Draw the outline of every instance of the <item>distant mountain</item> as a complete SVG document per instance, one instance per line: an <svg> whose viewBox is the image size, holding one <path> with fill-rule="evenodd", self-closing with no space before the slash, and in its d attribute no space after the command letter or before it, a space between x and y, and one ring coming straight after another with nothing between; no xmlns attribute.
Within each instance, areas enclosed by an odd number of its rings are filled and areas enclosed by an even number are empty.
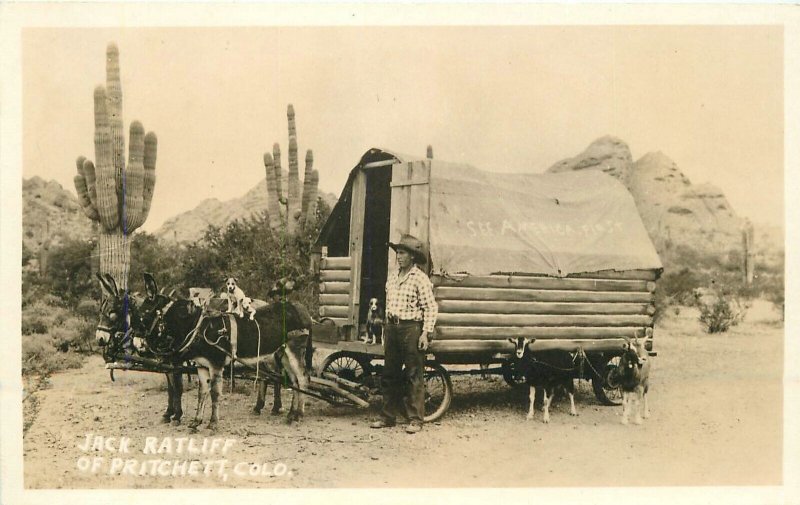
<svg viewBox="0 0 800 505"><path fill-rule="evenodd" d="M22 180L22 223L23 229L22 238L24 246L33 253L38 252L42 245L49 246L59 245L65 238L82 239L89 239L92 235L91 221L83 212L74 193L65 189L58 183L52 180L48 182L37 176Z"/></svg>
<svg viewBox="0 0 800 505"><path fill-rule="evenodd" d="M204 200L192 210L181 213L167 220L154 234L163 240L181 242L200 240L209 225L223 227L234 220L246 218L259 214L267 210L266 187L266 181L263 180L241 197L224 201L213 198ZM337 199L335 195L328 193L320 193L320 197L332 207L336 203ZM284 190L288 184L283 183ZM287 177L285 173L284 182Z"/></svg>
<svg viewBox="0 0 800 505"><path fill-rule="evenodd" d="M599 170L618 178L631 192L646 228L659 252L676 245L686 245L698 250L723 253L742 247L742 228L745 220L737 215L720 189L710 184L695 185L683 174L674 161L661 152L649 152L634 162L627 144L618 138L607 136L594 141L586 150L574 157L556 163L547 170L553 172L585 170Z"/></svg>
<svg viewBox="0 0 800 505"><path fill-rule="evenodd" d="M721 190L710 184L693 184L669 157L660 152L649 153L634 162L627 144L618 138L606 136L591 143L582 153L554 164L548 171L553 172L588 170L599 170L618 178L631 192L644 223L659 253L679 245L685 245L702 251L725 254L732 250L741 251L743 218L737 215ZM63 188L56 182L34 177L23 181L23 243L34 255L43 244L56 245L65 238L87 239L92 236L92 223L83 213L73 192ZM224 201L205 199L194 209L169 218L154 234L163 240L184 242L199 240L209 225L223 227L234 220L253 216L266 210L266 182L262 181L241 197ZM784 247L783 227L755 223L754 247L757 258L772 264L782 262ZM321 198L332 207L337 201L336 195L321 193Z"/></svg>

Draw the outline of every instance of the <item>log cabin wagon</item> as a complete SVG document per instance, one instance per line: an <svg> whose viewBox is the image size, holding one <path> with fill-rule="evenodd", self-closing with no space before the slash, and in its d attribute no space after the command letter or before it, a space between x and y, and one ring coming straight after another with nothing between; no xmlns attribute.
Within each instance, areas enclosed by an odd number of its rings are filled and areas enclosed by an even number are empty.
<svg viewBox="0 0 800 505"><path fill-rule="evenodd" d="M512 368L514 347L509 338L530 337L529 351L562 349L586 358L586 367L581 366L581 376L592 380L594 392L603 403L615 404L614 391L605 387L603 374L619 355L627 338L646 338L646 348L652 352L655 283L663 268L628 190L614 178L598 171L547 174L518 174L485 172L468 165L410 157L379 149L369 149L352 170L341 195L319 235L312 264L319 278L319 325L314 332L316 345L333 349L320 370L364 383L379 376L383 346L362 343L369 299L384 301L387 276L395 261L388 244L408 232L429 246L428 272L433 282L439 313L426 378L441 384L428 384L429 396L441 388L440 399L433 398L429 419L442 415L450 403L450 373L501 373L511 385L520 379ZM449 371L441 365L485 365L471 370L453 366Z"/></svg>

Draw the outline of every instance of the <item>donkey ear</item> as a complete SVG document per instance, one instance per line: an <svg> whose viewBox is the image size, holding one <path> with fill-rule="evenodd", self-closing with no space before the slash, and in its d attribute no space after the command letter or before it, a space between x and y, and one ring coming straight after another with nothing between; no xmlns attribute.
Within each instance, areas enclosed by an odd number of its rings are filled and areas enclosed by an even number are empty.
<svg viewBox="0 0 800 505"><path fill-rule="evenodd" d="M116 293L114 288L108 284L107 278L102 274L98 272L96 275L97 278L100 283L102 291L105 297L110 298L116 297Z"/></svg>
<svg viewBox="0 0 800 505"><path fill-rule="evenodd" d="M151 299L158 293L158 289L157 284L152 274L145 272L144 271L143 275L146 292L148 298Z"/></svg>
<svg viewBox="0 0 800 505"><path fill-rule="evenodd" d="M110 273L106 273L104 276L107 283L111 289L113 293L114 297L119 295L119 291L116 283L113 277Z"/></svg>

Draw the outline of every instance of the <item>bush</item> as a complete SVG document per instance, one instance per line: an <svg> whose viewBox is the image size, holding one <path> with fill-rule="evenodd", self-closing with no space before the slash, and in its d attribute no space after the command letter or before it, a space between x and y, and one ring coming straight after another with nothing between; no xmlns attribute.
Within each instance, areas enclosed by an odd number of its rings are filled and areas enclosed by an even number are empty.
<svg viewBox="0 0 800 505"><path fill-rule="evenodd" d="M48 375L59 370L79 367L83 360L82 356L72 353L58 352L53 345L52 338L48 335L38 334L34 334L23 337L22 342L22 371L23 375Z"/></svg>
<svg viewBox="0 0 800 505"><path fill-rule="evenodd" d="M49 328L47 319L45 315L36 311L27 311L23 310L21 318L21 335L42 334L47 333Z"/></svg>
<svg viewBox="0 0 800 505"><path fill-rule="evenodd" d="M733 310L732 305L730 300L723 296L718 296L716 302L711 304L702 306L699 320L703 325L707 333L722 333L727 331L731 326L735 326L741 320L742 314L737 314L737 311Z"/></svg>

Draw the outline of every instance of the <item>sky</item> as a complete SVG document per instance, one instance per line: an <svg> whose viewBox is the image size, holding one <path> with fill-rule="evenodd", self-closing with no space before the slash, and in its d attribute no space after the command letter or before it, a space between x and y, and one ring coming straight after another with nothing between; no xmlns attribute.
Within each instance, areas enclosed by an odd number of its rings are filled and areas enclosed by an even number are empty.
<svg viewBox="0 0 800 505"><path fill-rule="evenodd" d="M318 27L81 29L77 28L25 28L22 33L23 139L23 176L51 179L74 191L75 160L80 154L93 159L93 89L105 81L105 47L111 40L119 45L125 126L136 119L158 135L157 181L150 216L142 229L153 232L167 219L210 198L225 200L241 196L264 178L263 154L280 142L285 168L288 142L286 106L295 106L301 165L306 149L313 150L321 190L339 194L350 170L371 146L422 156L430 143L436 158L500 172L542 172L557 161L578 154L597 138L612 134L628 143L634 160L654 150L668 155L693 183L711 183L723 190L737 214L760 223L783 225L784 123L782 27L773 26L596 26Z"/></svg>

